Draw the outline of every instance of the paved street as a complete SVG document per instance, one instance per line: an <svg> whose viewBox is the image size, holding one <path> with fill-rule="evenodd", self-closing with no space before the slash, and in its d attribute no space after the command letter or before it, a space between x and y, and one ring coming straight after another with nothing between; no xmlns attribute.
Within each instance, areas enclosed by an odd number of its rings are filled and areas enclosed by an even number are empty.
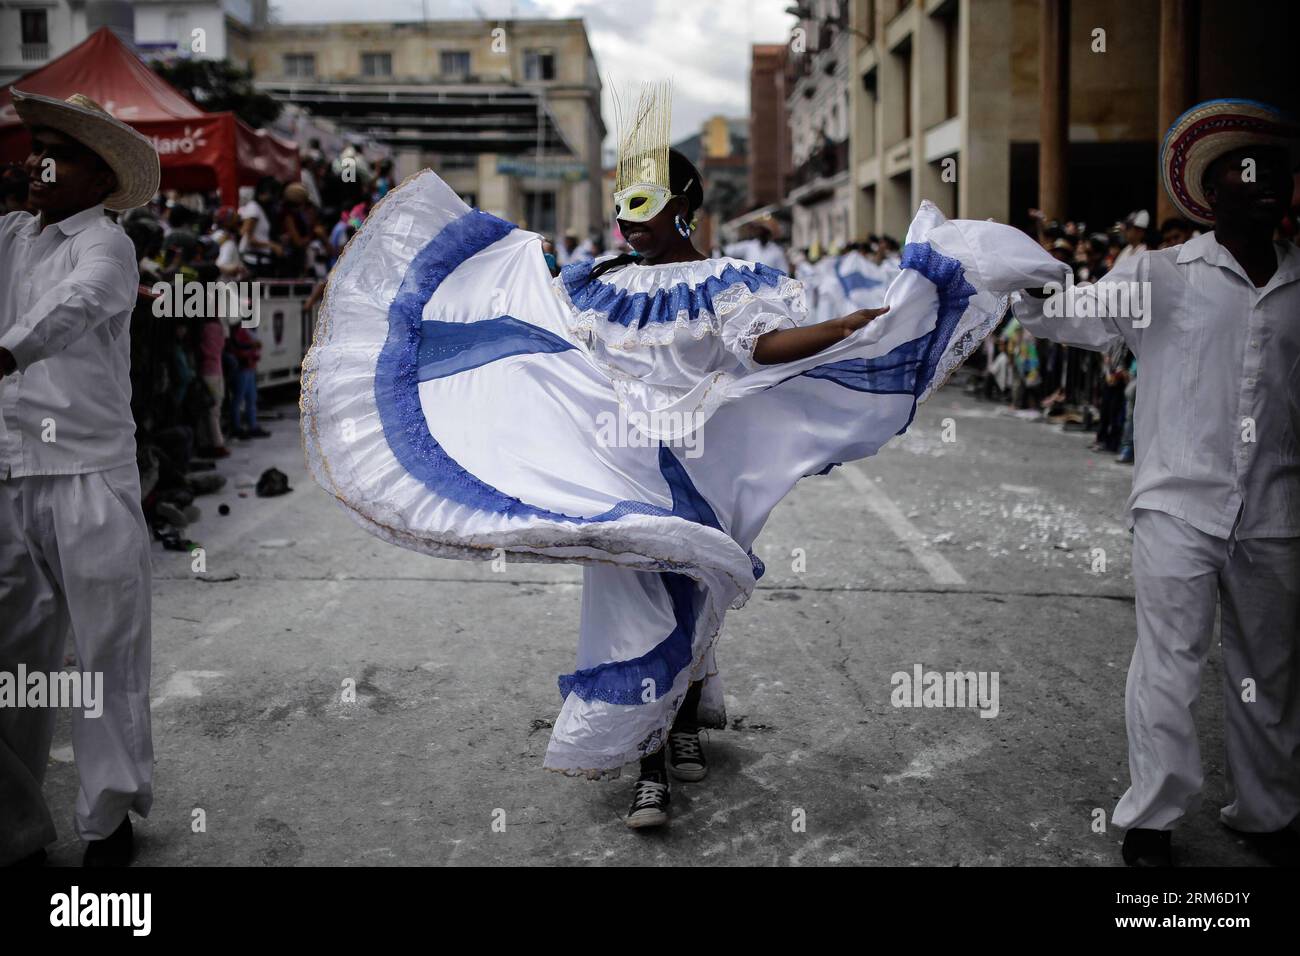
<svg viewBox="0 0 1300 956"><path fill-rule="evenodd" d="M748 607L731 614L719 649L731 726L709 734L710 778L699 784L674 784L672 823L665 831L635 834L623 826L632 777L597 784L545 772L540 765L559 700L554 677L572 668L579 607L578 569L519 563L495 574L488 565L432 559L390 547L360 530L306 474L293 404L284 403L271 440L242 443L220 471L233 480L224 493L199 499L205 517L190 533L207 550L207 575L192 574L189 555L155 550L153 692L157 769L154 811L138 828L141 865L192 864L692 863L751 864L1116 865L1120 832L1094 833L1093 808L1110 813L1127 784L1122 687L1134 637L1130 544L1121 513L1132 471L1087 450L1088 437L1013 416L950 387L922 408L910 433L877 457L804 482L775 512L756 549L769 569ZM1225 790L1218 646L1207 672L1201 719L1208 799L1180 834L1184 863L1239 864L1254 860L1216 820ZM986 720L973 709L891 707L891 674L924 670L997 672L999 712ZM62 832L52 863L80 861L71 821L76 784L66 719L57 736L46 789ZM273 464L288 473L294 492L281 498L239 497L237 486ZM356 681L356 703L340 697L347 679ZM1106 571L1091 570L1104 548ZM207 830L192 832L199 809Z"/></svg>

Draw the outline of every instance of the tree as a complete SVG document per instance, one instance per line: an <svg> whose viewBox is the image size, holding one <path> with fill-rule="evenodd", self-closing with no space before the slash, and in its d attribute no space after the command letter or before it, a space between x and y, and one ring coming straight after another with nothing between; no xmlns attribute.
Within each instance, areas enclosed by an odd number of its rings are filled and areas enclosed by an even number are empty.
<svg viewBox="0 0 1300 956"><path fill-rule="evenodd" d="M274 121L281 113L282 105L270 96L257 90L252 83L252 70L245 70L226 60L191 59L179 57L156 61L152 64L155 71L203 109L210 112L232 111L252 127L261 128Z"/></svg>

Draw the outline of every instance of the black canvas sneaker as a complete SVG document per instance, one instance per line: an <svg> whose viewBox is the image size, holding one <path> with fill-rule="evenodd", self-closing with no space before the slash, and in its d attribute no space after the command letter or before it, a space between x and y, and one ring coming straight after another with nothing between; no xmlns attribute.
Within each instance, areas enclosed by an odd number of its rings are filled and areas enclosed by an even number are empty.
<svg viewBox="0 0 1300 956"><path fill-rule="evenodd" d="M668 737L666 763L669 771L675 779L692 782L702 780L707 774L707 763L702 750L698 731L682 731L670 730Z"/></svg>
<svg viewBox="0 0 1300 956"><path fill-rule="evenodd" d="M629 828L638 828L659 826L668 822L668 809L670 801L670 791L665 773L652 772L643 774L636 782L632 804L626 822Z"/></svg>

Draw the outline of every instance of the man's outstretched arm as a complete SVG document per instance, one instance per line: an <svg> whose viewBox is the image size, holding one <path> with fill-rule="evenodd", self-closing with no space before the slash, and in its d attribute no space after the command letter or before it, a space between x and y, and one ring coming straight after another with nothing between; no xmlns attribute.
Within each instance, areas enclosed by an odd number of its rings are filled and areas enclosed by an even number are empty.
<svg viewBox="0 0 1300 956"><path fill-rule="evenodd" d="M86 248L79 249L74 271L38 298L32 310L0 337L0 373L7 375L60 352L75 340L111 317L132 310L139 281L133 246L125 235L110 233L86 242Z"/></svg>
<svg viewBox="0 0 1300 956"><path fill-rule="evenodd" d="M1028 289L1012 294L1011 301L1013 314L1025 329L1036 337L1096 351L1106 351L1122 339L1138 355L1143 328L1150 320L1149 285L1143 281L1147 275L1146 259L1144 255L1130 258L1097 282L1070 287Z"/></svg>

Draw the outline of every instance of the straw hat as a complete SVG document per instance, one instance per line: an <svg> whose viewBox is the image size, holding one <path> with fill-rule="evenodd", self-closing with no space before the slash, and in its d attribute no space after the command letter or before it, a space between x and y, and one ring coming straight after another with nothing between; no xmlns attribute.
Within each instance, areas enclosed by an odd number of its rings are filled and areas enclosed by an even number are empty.
<svg viewBox="0 0 1300 956"><path fill-rule="evenodd" d="M1293 166L1300 158L1300 126L1275 107L1245 99L1214 99L1195 105L1175 121L1165 136L1160 153L1160 166L1163 183L1171 199L1182 215L1202 224L1213 224L1214 215L1207 202L1202 185L1204 171L1218 157L1242 147L1254 145L1281 146L1288 149Z"/></svg>
<svg viewBox="0 0 1300 956"><path fill-rule="evenodd" d="M103 201L105 207L116 212L147 204L158 190L160 182L160 161L155 149L147 138L115 118L92 100L80 94L74 94L65 101L35 94L25 93L10 86L14 107L22 120L28 127L41 126L56 130L74 139L100 156L116 175L118 188Z"/></svg>

